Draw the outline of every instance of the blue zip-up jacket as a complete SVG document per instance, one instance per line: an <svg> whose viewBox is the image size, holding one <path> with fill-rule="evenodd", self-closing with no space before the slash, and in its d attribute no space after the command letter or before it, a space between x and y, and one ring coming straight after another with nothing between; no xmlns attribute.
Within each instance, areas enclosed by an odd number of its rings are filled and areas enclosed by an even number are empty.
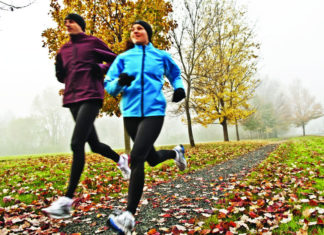
<svg viewBox="0 0 324 235"><path fill-rule="evenodd" d="M121 106L121 112L124 117L136 117L159 116L165 116L166 102L162 89L164 82L164 75L168 78L174 90L178 88L184 88L181 77L181 72L179 68L167 52L157 49L150 43L147 45L135 45L135 47L117 56L107 73L104 83L105 90L112 96L116 96L120 93L122 93ZM126 73L135 77L130 86L120 86L118 83L119 75L122 73Z"/></svg>

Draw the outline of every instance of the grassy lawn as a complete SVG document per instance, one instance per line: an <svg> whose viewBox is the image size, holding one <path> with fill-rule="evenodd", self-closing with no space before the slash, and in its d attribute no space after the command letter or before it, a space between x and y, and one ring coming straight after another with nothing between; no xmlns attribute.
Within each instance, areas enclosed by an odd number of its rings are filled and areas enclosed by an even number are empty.
<svg viewBox="0 0 324 235"><path fill-rule="evenodd" d="M323 160L324 152L324 137L306 137L292 139L281 143L279 148L243 180L237 181L233 187L227 191L218 204L214 205L216 213L206 220L199 219L204 225L197 220L197 233L202 234L214 233L235 234L241 233L252 234L270 233L277 234L324 234L323 223L324 208L323 204L324 174ZM24 231L31 228L31 219L39 221L39 231L57 232L60 224L49 223L40 212L41 208L50 204L55 196L64 194L66 189L72 160L71 154L50 154L35 156L22 156L0 161L0 231ZM188 162L188 168L183 172L179 171L172 160L153 168L146 166L146 185L150 186L163 183L176 178L180 175L200 169L204 167L229 160L273 142L265 141L242 141L225 143L223 142L199 144L194 148L185 145ZM81 198L86 207L79 206L76 210L77 215L87 214L91 206L95 206L103 198L119 198L121 193L127 193L127 184L122 179L121 175L114 162L98 155L89 153L86 157L86 166L76 193L76 198ZM174 146L164 146L163 148L172 149Z"/></svg>
<svg viewBox="0 0 324 235"><path fill-rule="evenodd" d="M47 154L49 155L24 156L12 157L8 160L4 160L0 161L0 206L5 207L19 203L23 203L29 205L38 201L40 202L50 200L52 196L62 195L66 189L69 175L72 157L71 154ZM252 151L268 143L265 141L245 141L240 142L199 144L194 148L186 147L188 159L188 170L180 173L172 160L153 168L146 165L146 171L147 175L146 180L146 184L159 184L177 177L177 175L202 168L209 164L213 164L227 160L239 155ZM117 196L119 192L127 192L126 184L122 179L121 175L114 162L99 155L95 154L87 154L86 159L86 166L76 193L76 197L89 193L94 201L98 201L104 195ZM171 150L173 146L167 146Z"/></svg>
<svg viewBox="0 0 324 235"><path fill-rule="evenodd" d="M280 145L280 147L254 171L249 174L245 179L235 185L234 189L225 195L223 203L215 205L219 212L207 220L203 228L202 233L207 233L212 232L216 233L221 232L232 234L240 233L255 234L270 232L274 234L318 234L324 234L323 224L324 218L324 137L304 137L292 139Z"/></svg>

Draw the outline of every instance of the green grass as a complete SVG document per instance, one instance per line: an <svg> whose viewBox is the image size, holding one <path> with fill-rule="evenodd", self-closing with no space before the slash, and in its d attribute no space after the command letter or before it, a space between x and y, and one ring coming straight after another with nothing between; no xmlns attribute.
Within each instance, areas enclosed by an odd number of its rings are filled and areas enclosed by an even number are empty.
<svg viewBox="0 0 324 235"><path fill-rule="evenodd" d="M275 223L279 221L278 228L273 229L268 224L264 224L264 227L258 228L252 223L247 223L250 229L254 229L254 233L259 233L266 228L274 234L285 234L297 232L301 233L304 232L311 234L324 234L323 225L313 225L307 226L306 220L309 222L315 222L322 217L317 213L310 214L306 212L310 209L324 208L324 206L320 201L324 194L324 137L311 137L294 138L284 143L273 153L254 171L249 174L240 184L247 186L243 188L236 186L232 193L224 197L226 203L222 205L215 205L219 208L228 208L231 204L231 198L234 194L242 197L248 194L253 203L246 207L247 212L239 214L239 216L231 214L221 221L216 215L206 221L204 228L214 228L214 224L220 224L225 221L229 222L232 221L236 222L245 216L249 216L249 211L253 211L259 216L266 218L265 213L270 206L279 201L283 203L282 207L278 207L284 211L269 212L279 218L286 213L292 215L292 220L286 223L281 223L280 220L271 221ZM242 226L238 231L244 233L251 233L252 230L242 229ZM261 205L257 204L257 200L266 200L267 204ZM312 198L312 202L301 201ZM250 187L258 190L252 191Z"/></svg>
<svg viewBox="0 0 324 235"><path fill-rule="evenodd" d="M35 158L48 157L55 157L63 155L71 155L71 153L48 153L44 154L39 154L21 155L4 156L0 156L0 161L11 161L22 160Z"/></svg>
<svg viewBox="0 0 324 235"><path fill-rule="evenodd" d="M71 154L46 154L32 155L9 157L9 159L1 158L0 165L0 206L5 207L20 201L28 205L33 201L42 201L55 195L62 194L66 189L69 176L72 158ZM156 184L170 180L181 174L203 168L209 164L215 164L224 161L253 150L266 144L268 141L258 141L254 142L249 141L233 142L226 143L222 142L203 144L199 144L194 148L186 147L189 168L183 172L179 172L172 159L155 167L146 166L146 183L151 184ZM97 200L103 195L118 196L118 191L127 192L127 184L121 179L121 175L114 162L101 156L96 154L88 153L86 157L86 165L76 192L76 197L86 193L92 194L92 200ZM175 146L162 146L157 148L171 149ZM4 202L3 198L10 196L13 200Z"/></svg>
<svg viewBox="0 0 324 235"><path fill-rule="evenodd" d="M323 196L324 184L324 137L304 137L302 138L295 138L281 143L279 148L243 180L223 197L225 203L214 205L219 209L228 209L233 203L235 196L248 198L251 202L246 204L245 212L230 213L224 218L220 217L217 213L207 219L203 228L207 229L223 223L239 221L244 215L248 217L250 211L264 217L264 212L269 206L282 200L283 204L283 212L270 212L279 218L284 213L292 214L292 220L286 223L278 223L279 227L273 230L268 229L274 234L302 233L305 226L304 220L313 222L320 218L318 214L306 215L307 210L319 207L324 208L322 203L313 204L299 201L315 196L316 200ZM21 213L38 213L38 208L42 208L46 200L52 201L54 195L63 195L66 189L72 160L71 153L58 153L56 154L44 154L20 156L0 157L0 206L6 208L19 202L22 209ZM188 164L188 168L183 172L178 171L172 159L155 167L146 166L146 185L158 184L174 179L180 175L200 169L210 165L217 164L254 150L269 143L269 141L242 141L238 142L222 142L198 144L193 148L185 145ZM121 193L127 193L127 184L121 179L121 175L114 162L96 154L88 153L86 157L86 166L76 193L76 198L86 194L91 195L91 200L98 203L102 196L119 197ZM249 228L255 230L246 230L243 226L236 231L243 234L260 233L256 224L248 224ZM314 225L306 227L307 233L324 234L323 225ZM11 214L4 214L6 210L0 210L0 219ZM173 146L161 146L156 149L172 149ZM263 200L267 202L263 205L258 203ZM269 225L264 224L263 230Z"/></svg>

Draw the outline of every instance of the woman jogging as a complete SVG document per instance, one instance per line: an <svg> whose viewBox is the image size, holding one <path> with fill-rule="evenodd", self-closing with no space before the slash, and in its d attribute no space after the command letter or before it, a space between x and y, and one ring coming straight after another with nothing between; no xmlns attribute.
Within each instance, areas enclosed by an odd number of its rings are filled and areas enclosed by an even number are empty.
<svg viewBox="0 0 324 235"><path fill-rule="evenodd" d="M168 159L174 159L180 170L184 170L187 164L184 155L184 149L182 145L177 146L172 150L165 150L155 151L153 145L160 133L164 120L166 105L166 101L162 91L164 81L163 76L166 76L174 88L173 102L178 102L185 98L185 94L179 68L172 59L169 54L164 51L155 48L151 43L152 29L148 23L143 21L137 21L132 25L130 37L134 47L119 55L113 63L108 72L105 81L105 88L109 94L115 96L122 93L121 105L121 109L126 129L134 143L131 153L131 174L129 186L127 207L124 212L117 212L109 216L108 223L111 227L119 232L128 234L134 229L135 223L134 215L138 206L143 190L145 174L144 173L144 164L146 160L153 167L154 166Z"/></svg>
<svg viewBox="0 0 324 235"><path fill-rule="evenodd" d="M111 159L117 163L125 179L129 179L130 175L130 170L128 166L128 156L125 154L120 156L107 145L103 144L99 140L94 126L94 122L102 105L104 94L103 78L108 69L116 56L107 46L106 44L96 37L84 34L86 24L84 20L80 15L71 13L65 19L65 25L70 37L69 43L64 44L57 55L55 64L57 80L65 85L63 101L63 106L69 108L75 121L75 126L73 132L71 143L71 148L73 152L73 159L69 183L67 191L65 195L57 200L49 207L42 210L54 218L66 218L70 216L70 211L73 200L74 193L79 182L85 163L85 143L88 142L92 151ZM107 64L101 64L104 60Z"/></svg>

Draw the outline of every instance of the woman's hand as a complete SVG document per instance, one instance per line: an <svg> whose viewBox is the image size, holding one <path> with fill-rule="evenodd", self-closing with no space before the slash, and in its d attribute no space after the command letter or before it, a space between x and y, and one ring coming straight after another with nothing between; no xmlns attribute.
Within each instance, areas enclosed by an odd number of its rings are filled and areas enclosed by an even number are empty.
<svg viewBox="0 0 324 235"><path fill-rule="evenodd" d="M130 76L126 73L121 73L119 76L118 84L121 86L125 86L125 85L129 87L131 84L131 83L135 78L134 76Z"/></svg>
<svg viewBox="0 0 324 235"><path fill-rule="evenodd" d="M63 62L61 57L59 53L56 57L55 66L55 74L59 82L65 83L64 82L65 72L65 70L63 66Z"/></svg>
<svg viewBox="0 0 324 235"><path fill-rule="evenodd" d="M185 92L183 88L177 88L174 92L172 99L172 102L178 102L185 98L186 97Z"/></svg>
<svg viewBox="0 0 324 235"><path fill-rule="evenodd" d="M99 79L103 79L103 75L101 69L99 65L95 63L92 63L91 66L91 70L92 76L93 76Z"/></svg>

